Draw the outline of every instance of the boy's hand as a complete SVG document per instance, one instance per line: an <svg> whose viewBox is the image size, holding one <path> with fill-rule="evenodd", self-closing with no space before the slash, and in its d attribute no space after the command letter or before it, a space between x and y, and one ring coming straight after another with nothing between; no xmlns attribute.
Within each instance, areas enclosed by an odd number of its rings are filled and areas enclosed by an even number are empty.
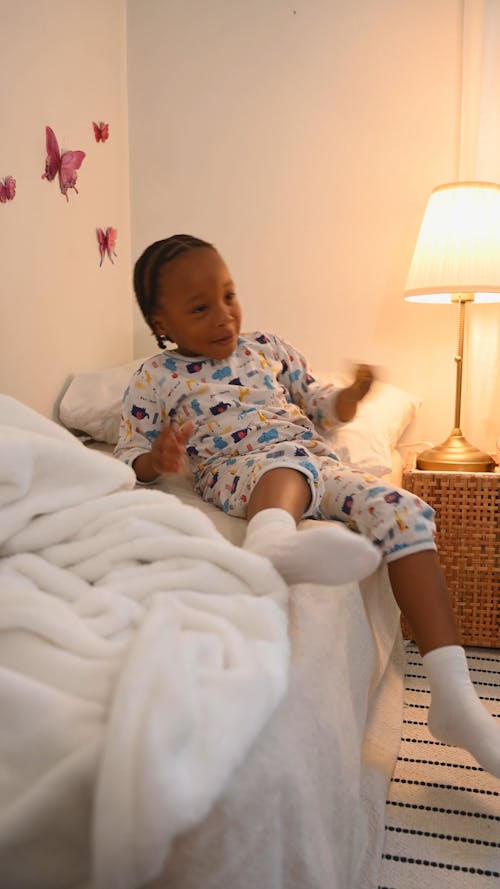
<svg viewBox="0 0 500 889"><path fill-rule="evenodd" d="M186 423L181 428L175 425L167 427L157 436L152 445L151 450L138 456L133 463L133 468L139 481L146 483L155 481L159 475L166 473L180 473L183 469L185 451L187 442L194 429L194 424Z"/></svg>
<svg viewBox="0 0 500 889"><path fill-rule="evenodd" d="M335 404L335 408L338 419L342 422L347 422L353 419L356 413L358 403L364 398L370 389L375 378L373 370L369 365L361 364L356 366L354 373L354 380L352 384L339 392Z"/></svg>
<svg viewBox="0 0 500 889"><path fill-rule="evenodd" d="M174 425L165 428L154 441L151 450L151 465L153 469L157 474L171 473L178 473L183 472L186 444L195 426L191 423L186 423L181 427Z"/></svg>
<svg viewBox="0 0 500 889"><path fill-rule="evenodd" d="M375 378L373 370L369 365L361 364L356 366L355 371L355 375L353 383L345 391L346 395L352 402L357 403L363 399L370 389Z"/></svg>

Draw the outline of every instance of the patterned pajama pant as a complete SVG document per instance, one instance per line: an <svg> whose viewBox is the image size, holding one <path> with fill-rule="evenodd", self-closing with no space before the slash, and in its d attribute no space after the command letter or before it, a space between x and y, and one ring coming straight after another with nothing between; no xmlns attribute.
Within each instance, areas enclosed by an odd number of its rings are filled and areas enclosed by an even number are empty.
<svg viewBox="0 0 500 889"><path fill-rule="evenodd" d="M340 520L353 530L367 537L380 550L385 561L389 562L423 550L436 549L434 538L434 510L417 496L369 474L339 462L333 453L325 453L324 444L320 446L322 453L317 454L316 442L295 441L281 443L264 451L253 451L246 455L239 455L206 470L201 478L195 476L196 485L203 498L231 515L246 518L248 504L253 488L264 473L276 468L290 468L301 472L308 480L311 491L311 501L304 517L328 520Z"/></svg>

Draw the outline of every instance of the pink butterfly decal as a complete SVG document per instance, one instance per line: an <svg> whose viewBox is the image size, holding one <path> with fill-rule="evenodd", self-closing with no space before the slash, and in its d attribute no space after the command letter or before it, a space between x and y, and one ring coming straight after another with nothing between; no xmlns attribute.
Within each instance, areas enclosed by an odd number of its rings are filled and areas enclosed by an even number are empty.
<svg viewBox="0 0 500 889"><path fill-rule="evenodd" d="M5 203L13 199L16 193L16 181L13 177L9 175L3 179L0 183L0 202Z"/></svg>
<svg viewBox="0 0 500 889"><path fill-rule="evenodd" d="M67 193L69 189L73 189L78 193L76 186L77 174L76 172L80 167L86 155L83 151L66 151L60 152L58 143L55 135L52 129L46 125L46 150L47 154L45 166L45 173L41 176L51 182L58 173L61 193L69 200Z"/></svg>
<svg viewBox="0 0 500 889"><path fill-rule="evenodd" d="M96 142L104 142L108 139L109 135L109 124L101 121L100 123L93 122L93 126L95 138Z"/></svg>
<svg viewBox="0 0 500 889"><path fill-rule="evenodd" d="M100 255L100 268L105 258L106 254L113 264L113 256L117 256L115 249L117 238L117 229L110 227L108 227L105 232L101 227L96 229Z"/></svg>

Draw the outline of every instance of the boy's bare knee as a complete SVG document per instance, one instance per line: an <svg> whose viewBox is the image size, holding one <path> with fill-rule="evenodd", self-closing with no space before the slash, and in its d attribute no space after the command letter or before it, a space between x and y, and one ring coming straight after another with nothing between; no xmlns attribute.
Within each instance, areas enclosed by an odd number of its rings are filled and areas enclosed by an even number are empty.
<svg viewBox="0 0 500 889"><path fill-rule="evenodd" d="M307 477L301 472L295 469L286 467L278 467L268 471L261 476L254 488L249 501L248 514L249 519L259 511L269 508L280 508L285 510L293 516L296 522L300 521L310 504L311 500L311 491Z"/></svg>

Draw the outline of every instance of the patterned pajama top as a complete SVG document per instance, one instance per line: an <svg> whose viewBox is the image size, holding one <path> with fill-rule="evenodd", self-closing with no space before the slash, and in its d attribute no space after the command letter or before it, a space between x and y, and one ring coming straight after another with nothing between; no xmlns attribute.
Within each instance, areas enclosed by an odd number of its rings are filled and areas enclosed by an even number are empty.
<svg viewBox="0 0 500 889"><path fill-rule="evenodd" d="M130 465L141 454L149 451L152 443L166 425L174 422L181 428L187 421L194 424L187 446L195 486L202 497L232 515L245 516L249 497L259 478L270 469L284 467L296 469L306 475L311 489L311 502L306 515L321 518L338 518L366 535L388 555L399 558L400 550L432 548L432 527L423 518L425 504L418 508L422 533L415 535L415 520L408 521L409 499L406 493L380 483L379 479L341 464L318 430L330 433L339 422L335 414L335 401L339 390L331 384L323 384L315 380L304 357L294 348L275 335L267 333L251 333L240 336L234 352L225 360L185 356L171 349L146 360L134 375L124 395L121 425L115 455ZM411 495L416 504L423 503ZM400 539L405 530L406 540Z"/></svg>

